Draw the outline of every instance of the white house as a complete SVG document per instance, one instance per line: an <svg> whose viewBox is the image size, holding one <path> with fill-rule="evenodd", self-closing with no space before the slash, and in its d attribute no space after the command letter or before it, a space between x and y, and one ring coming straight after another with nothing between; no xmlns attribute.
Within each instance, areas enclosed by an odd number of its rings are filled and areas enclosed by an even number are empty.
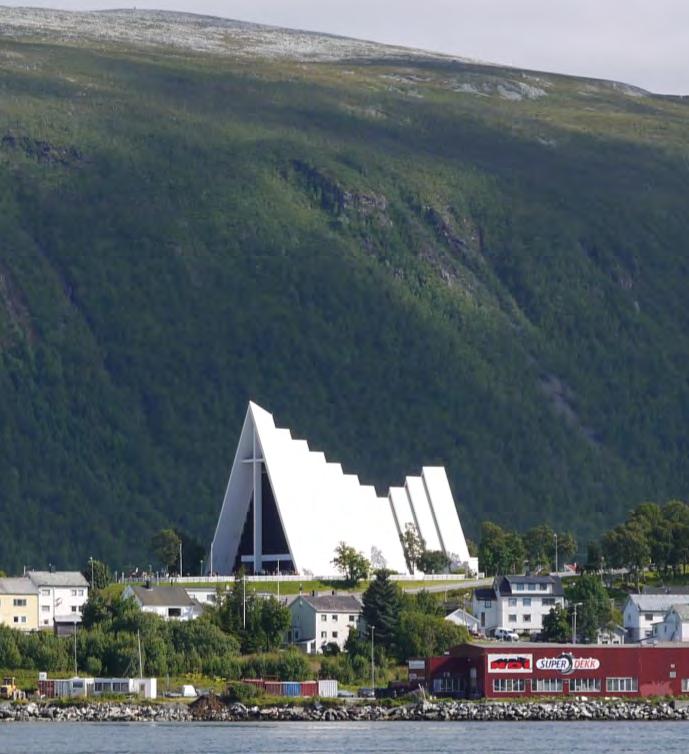
<svg viewBox="0 0 689 754"><path fill-rule="evenodd" d="M466 627L471 634L478 634L480 631L480 622L478 618L462 608L458 608L445 616L445 620L457 625Z"/></svg>
<svg viewBox="0 0 689 754"><path fill-rule="evenodd" d="M689 594L669 594L652 594L630 595L626 601L623 613L623 624L628 633L628 639L632 642L641 641L645 639L653 638L653 624L662 622L666 614L675 605L689 605Z"/></svg>
<svg viewBox="0 0 689 754"><path fill-rule="evenodd" d="M491 588L475 589L472 600L472 611L479 621L479 629L486 633L492 633L497 628L506 628L521 633L537 633L541 631L543 618L556 604L564 608L564 594L561 579L557 576L546 575L532 576L511 575L496 577Z"/></svg>
<svg viewBox="0 0 689 754"><path fill-rule="evenodd" d="M337 545L343 541L365 555L375 568L387 567L401 574L410 573L400 538L410 526L425 542L427 549L443 551L454 563L466 565L473 572L478 571L478 560L470 556L447 476L444 467L424 467L420 475L407 477L403 486L389 488L387 496L380 497L373 486L362 484L357 475L345 472L341 464L327 460L323 452L313 451L305 440L293 438L290 429L277 427L271 414L251 401L243 425L211 548L213 572L226 575L233 574L242 566L257 574L275 572L305 574L328 578L338 576L332 562Z"/></svg>
<svg viewBox="0 0 689 754"><path fill-rule="evenodd" d="M177 620L186 621L198 618L203 613L203 607L195 600L190 597L184 588L177 586L128 586L123 593L123 598L133 598L143 612L153 613L167 620Z"/></svg>
<svg viewBox="0 0 689 754"><path fill-rule="evenodd" d="M653 639L665 642L671 641L680 642L685 642L689 641L689 604L673 604L659 623L653 623Z"/></svg>
<svg viewBox="0 0 689 754"><path fill-rule="evenodd" d="M309 653L321 652L326 644L336 644L342 651L352 629L361 627L362 604L356 597L349 595L325 595L321 596L299 596L288 605L291 613L291 627L288 633L288 643L298 644Z"/></svg>
<svg viewBox="0 0 689 754"><path fill-rule="evenodd" d="M72 626L81 623L82 617L82 608L88 599L89 584L81 572L72 572L28 571L26 575L38 590L38 620L39 628L45 629L60 625Z"/></svg>

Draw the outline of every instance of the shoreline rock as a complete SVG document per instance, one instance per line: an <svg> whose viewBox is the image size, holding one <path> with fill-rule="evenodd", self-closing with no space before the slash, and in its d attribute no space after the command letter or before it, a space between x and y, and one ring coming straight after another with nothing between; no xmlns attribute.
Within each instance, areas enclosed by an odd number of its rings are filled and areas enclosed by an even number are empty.
<svg viewBox="0 0 689 754"><path fill-rule="evenodd" d="M634 721L689 720L689 704L682 701L661 701L591 700L527 702L472 702L458 701L424 702L393 706L340 704L336 705L308 702L301 705L249 706L239 703L223 704L216 696L202 697L193 704L90 703L67 705L51 702L31 702L27 704L0 704L0 725L4 722L233 722L252 721L308 722L429 721L487 722L502 721Z"/></svg>

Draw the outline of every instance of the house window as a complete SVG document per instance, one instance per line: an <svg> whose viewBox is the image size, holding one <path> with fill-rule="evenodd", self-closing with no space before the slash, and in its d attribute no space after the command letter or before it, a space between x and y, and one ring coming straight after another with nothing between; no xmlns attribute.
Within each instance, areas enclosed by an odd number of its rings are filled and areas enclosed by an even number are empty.
<svg viewBox="0 0 689 754"><path fill-rule="evenodd" d="M78 607L73 605L71 607L71 612L74 613L78 612Z"/></svg>
<svg viewBox="0 0 689 754"><path fill-rule="evenodd" d="M17 598L13 599L13 606L16 607L26 607L27 605L27 600L23 598Z"/></svg>
<svg viewBox="0 0 689 754"><path fill-rule="evenodd" d="M484 608L491 608L492 604L492 601L490 600L484 600Z"/></svg>
<svg viewBox="0 0 689 754"><path fill-rule="evenodd" d="M517 591L524 591L524 584L522 583L518 583L516 586Z"/></svg>
<svg viewBox="0 0 689 754"><path fill-rule="evenodd" d="M493 691L501 693L514 693L523 692L525 689L525 683L524 679L493 679Z"/></svg>
<svg viewBox="0 0 689 754"><path fill-rule="evenodd" d="M334 614L331 615L331 620L334 621L338 621L338 615Z"/></svg>
<svg viewBox="0 0 689 754"><path fill-rule="evenodd" d="M555 599L553 598L546 597L542 598L542 605L547 606L551 606L555 604Z"/></svg>
<svg viewBox="0 0 689 754"><path fill-rule="evenodd" d="M524 614L523 619L524 622L526 623L530 623L531 621L531 614Z"/></svg>
<svg viewBox="0 0 689 754"><path fill-rule="evenodd" d="M586 692L584 693L593 692L601 692L601 682L599 678L572 678L570 681L570 691L575 693Z"/></svg>
<svg viewBox="0 0 689 754"><path fill-rule="evenodd" d="M548 588L546 583L540 583L539 586L540 591L547 591Z"/></svg>
<svg viewBox="0 0 689 754"><path fill-rule="evenodd" d="M648 613L644 614L644 619L647 621L652 621L654 620L654 616L653 613Z"/></svg>
<svg viewBox="0 0 689 754"><path fill-rule="evenodd" d="M78 593L76 589L72 589L71 592L71 596L77 596Z"/></svg>
<svg viewBox="0 0 689 754"><path fill-rule="evenodd" d="M508 601L508 606L513 607L515 607L517 604L517 599L515 598L509 598Z"/></svg>
<svg viewBox="0 0 689 754"><path fill-rule="evenodd" d="M321 622L327 622L327 615L323 614L321 616Z"/></svg>
<svg viewBox="0 0 689 754"><path fill-rule="evenodd" d="M682 693L689 693L689 678L683 678L681 682L681 687Z"/></svg>
<svg viewBox="0 0 689 754"><path fill-rule="evenodd" d="M43 605L41 608L42 612L50 612L50 606L48 605Z"/></svg>
<svg viewBox="0 0 689 754"><path fill-rule="evenodd" d="M332 633L332 637L333 639L337 639L338 637L338 631L333 631Z"/></svg>
<svg viewBox="0 0 689 754"><path fill-rule="evenodd" d="M563 680L559 678L543 678L541 679L535 679L533 685L533 691L547 693L561 693L563 690Z"/></svg>
<svg viewBox="0 0 689 754"><path fill-rule="evenodd" d="M168 617L173 618L177 618L181 617L181 608L168 608Z"/></svg>
<svg viewBox="0 0 689 754"><path fill-rule="evenodd" d="M528 591L536 591L536 584L531 583L529 584L528 585Z"/></svg>
<svg viewBox="0 0 689 754"><path fill-rule="evenodd" d="M517 615L515 614L509 614L508 619L509 622L512 623L516 623L517 619Z"/></svg>
<svg viewBox="0 0 689 754"><path fill-rule="evenodd" d="M348 618L349 622L354 623L356 622L356 616L354 615L349 615Z"/></svg>
<svg viewBox="0 0 689 754"><path fill-rule="evenodd" d="M327 637L327 632L325 631L321 631L320 635L321 639L326 639Z"/></svg>
<svg viewBox="0 0 689 754"><path fill-rule="evenodd" d="M78 596L84 596L84 589L79 589L78 592Z"/></svg>
<svg viewBox="0 0 689 754"><path fill-rule="evenodd" d="M606 678L606 691L611 692L634 692L638 691L638 683L637 678L629 677L625 677L621 678Z"/></svg>
<svg viewBox="0 0 689 754"><path fill-rule="evenodd" d="M14 623L19 623L24 624L28 621L27 620L26 616L14 616L13 619Z"/></svg>
<svg viewBox="0 0 689 754"><path fill-rule="evenodd" d="M531 600L530 596L529 598L524 597L526 598L523 598L523 606L526 607L528 606L529 608L531 605Z"/></svg>

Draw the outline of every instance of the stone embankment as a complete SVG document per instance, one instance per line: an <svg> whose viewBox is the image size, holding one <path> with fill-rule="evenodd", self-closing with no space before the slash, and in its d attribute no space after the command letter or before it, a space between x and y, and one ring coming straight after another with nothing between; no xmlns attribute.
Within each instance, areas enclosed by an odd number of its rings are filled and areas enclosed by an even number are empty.
<svg viewBox="0 0 689 754"><path fill-rule="evenodd" d="M302 722L341 721L579 721L689 720L689 704L679 701L641 702L619 700L521 703L459 702L426 702L388 707L371 704L322 704L317 702L306 704L261 707L222 703L217 697L203 697L190 706L175 704L155 704L105 703L65 706L48 702L0 706L0 723L13 721L154 722L229 721L298 721Z"/></svg>
<svg viewBox="0 0 689 754"><path fill-rule="evenodd" d="M31 703L25 704L8 704L0 705L0 722L44 721L69 722L168 722L189 721L193 719L188 705L166 704L153 705L121 703L87 703L76 705L64 705L47 702Z"/></svg>

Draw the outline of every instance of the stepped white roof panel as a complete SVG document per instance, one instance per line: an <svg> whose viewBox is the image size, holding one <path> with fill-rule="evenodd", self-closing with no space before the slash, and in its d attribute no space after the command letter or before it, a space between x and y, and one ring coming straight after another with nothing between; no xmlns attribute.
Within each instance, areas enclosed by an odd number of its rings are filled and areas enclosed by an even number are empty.
<svg viewBox="0 0 689 754"><path fill-rule="evenodd" d="M404 487L390 487L389 494L390 503L400 537L404 534L408 526L416 527L416 525L408 495Z"/></svg>
<svg viewBox="0 0 689 754"><path fill-rule="evenodd" d="M428 497L431 502L440 538L441 549L447 553L452 553L458 556L460 562L468 562L470 557L463 532L445 470L441 467L424 467L422 471L422 478Z"/></svg>
<svg viewBox="0 0 689 754"><path fill-rule="evenodd" d="M426 549L433 551L442 550L441 545L431 504L429 500L421 477L407 477L406 482L406 489L417 526L420 533L425 542Z"/></svg>
<svg viewBox="0 0 689 754"><path fill-rule="evenodd" d="M377 567L384 566L405 575L407 568L400 536L408 523L420 527L428 549L442 549L435 518L434 505L441 511L442 527L448 527L447 540L458 545L463 535L444 470L424 470L426 477L407 477L406 488L391 488L388 498L379 497L372 486L362 485L357 475L345 473L339 463L328 462L323 453L311 450L305 440L294 439L289 430L276 427L272 414L250 402L235 456L213 543L213 569L218 573L232 573L237 562L241 540L254 493L262 504L256 509L260 519L264 514L266 476L277 508L277 519L273 513L269 525L281 527L289 553L265 553L261 537L255 537L253 543L265 567L279 556L281 561L289 557L296 572L330 577L336 572L332 562L338 543L343 542L359 551ZM254 472L259 468L267 473L261 476L261 488L254 489Z"/></svg>

